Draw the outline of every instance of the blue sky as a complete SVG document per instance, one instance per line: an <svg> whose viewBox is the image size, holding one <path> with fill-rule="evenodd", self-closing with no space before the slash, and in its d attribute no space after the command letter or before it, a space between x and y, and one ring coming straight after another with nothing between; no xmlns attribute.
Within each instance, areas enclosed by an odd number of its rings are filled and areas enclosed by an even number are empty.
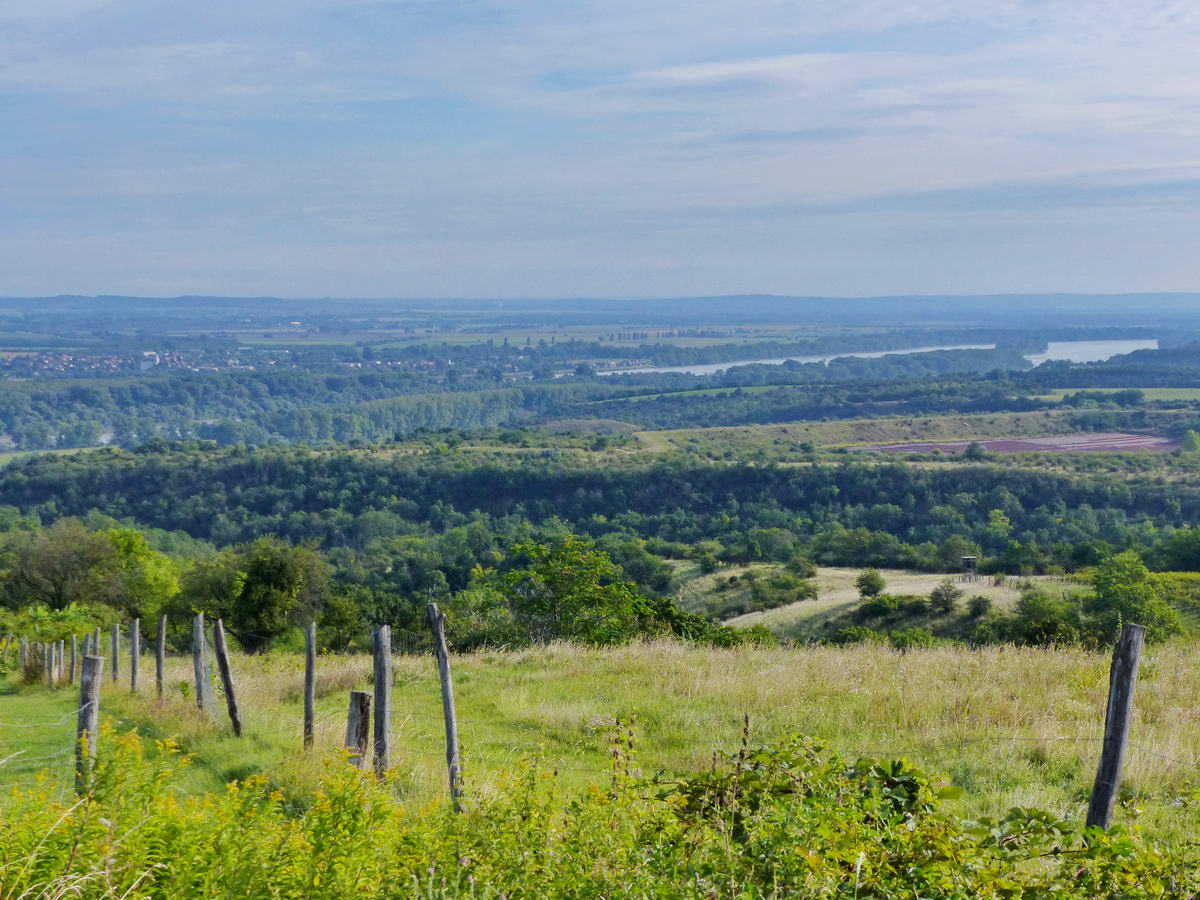
<svg viewBox="0 0 1200 900"><path fill-rule="evenodd" d="M0 0L0 294L108 293L321 296L644 296L741 293L836 294L1200 290L1200 4L1170 0L861 0L658 0L523 0L271 0L166 4L160 0Z"/></svg>

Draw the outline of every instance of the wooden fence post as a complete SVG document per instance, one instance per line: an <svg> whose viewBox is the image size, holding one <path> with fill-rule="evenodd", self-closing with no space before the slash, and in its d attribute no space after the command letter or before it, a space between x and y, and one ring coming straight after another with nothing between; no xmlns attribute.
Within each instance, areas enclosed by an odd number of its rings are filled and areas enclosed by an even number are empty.
<svg viewBox="0 0 1200 900"><path fill-rule="evenodd" d="M61 682L63 681L65 665L65 639L60 639L56 644L56 681Z"/></svg>
<svg viewBox="0 0 1200 900"><path fill-rule="evenodd" d="M42 656L47 686L51 689L55 688L54 653L55 644L51 642L43 644Z"/></svg>
<svg viewBox="0 0 1200 900"><path fill-rule="evenodd" d="M222 620L218 618L213 628L214 647L218 668L225 694L228 712L235 736L241 736L242 730L242 725L236 699L228 657Z"/></svg>
<svg viewBox="0 0 1200 900"><path fill-rule="evenodd" d="M205 653L206 645L203 613L197 613L194 618L193 627L193 645L192 649L197 707L203 710L207 708L207 673L205 661Z"/></svg>
<svg viewBox="0 0 1200 900"><path fill-rule="evenodd" d="M118 680L120 661L120 629L119 625L115 624L111 626L111 654L112 660L111 677L114 682Z"/></svg>
<svg viewBox="0 0 1200 900"><path fill-rule="evenodd" d="M390 767L390 754L389 741L391 710L391 683L392 679L391 638L390 626L382 625L373 633L374 668L374 768L377 777L382 777Z"/></svg>
<svg viewBox="0 0 1200 900"><path fill-rule="evenodd" d="M350 691L345 746L349 752L349 762L359 769L365 764L369 742L371 721L371 694L365 691Z"/></svg>
<svg viewBox="0 0 1200 900"><path fill-rule="evenodd" d="M1119 787L1130 723L1133 698L1141 652L1144 643L1145 629L1139 625L1125 624L1114 651L1110 672L1110 682L1102 752L1087 815L1086 825L1108 829Z"/></svg>
<svg viewBox="0 0 1200 900"><path fill-rule="evenodd" d="M164 677L166 644L167 616L163 615L159 617L156 645L156 685L157 695L160 700L163 696L164 686Z"/></svg>
<svg viewBox="0 0 1200 900"><path fill-rule="evenodd" d="M139 666L141 649L140 618L133 618L130 628L130 680L131 692L137 693L139 686Z"/></svg>
<svg viewBox="0 0 1200 900"><path fill-rule="evenodd" d="M100 690L103 668L103 656L84 656L80 680L81 688L79 710L77 715L76 776L75 782L77 793L82 794L86 792L96 757L99 714Z"/></svg>
<svg viewBox="0 0 1200 900"><path fill-rule="evenodd" d="M101 640L101 629L98 625L94 630L93 634L92 651L92 655L103 656Z"/></svg>
<svg viewBox="0 0 1200 900"><path fill-rule="evenodd" d="M74 685L76 680L77 672L78 647L77 640L77 635L71 634L71 640L69 674L69 684Z"/></svg>
<svg viewBox="0 0 1200 900"><path fill-rule="evenodd" d="M305 661L303 709L303 745L306 750L312 747L314 738L315 699L316 651L316 622L310 622L305 628L304 632L305 642Z"/></svg>
<svg viewBox="0 0 1200 900"><path fill-rule="evenodd" d="M451 799L455 812L461 812L462 777L456 714L448 649L445 633L445 616L433 602L427 605L427 618L433 635L434 651L437 661L440 679L446 740L446 756Z"/></svg>
<svg viewBox="0 0 1200 900"><path fill-rule="evenodd" d="M23 636L19 638L18 648L19 664L19 669L23 671L26 667L28 656L28 640Z"/></svg>

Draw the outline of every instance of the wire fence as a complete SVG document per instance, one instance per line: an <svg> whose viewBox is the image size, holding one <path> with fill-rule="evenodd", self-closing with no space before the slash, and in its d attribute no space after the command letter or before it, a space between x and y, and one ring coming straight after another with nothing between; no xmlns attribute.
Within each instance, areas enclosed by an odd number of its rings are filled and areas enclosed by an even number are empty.
<svg viewBox="0 0 1200 900"><path fill-rule="evenodd" d="M629 726L613 717L601 717L575 756L549 755L531 742L516 744L502 735L516 731L553 742L557 737L554 726L538 722L535 710L522 719L480 716L459 717L456 724L463 726L461 758L467 773L510 769L521 759L535 759L547 769L596 777L611 776L615 762L606 758L613 750L595 737L609 731L615 741L621 741L620 730ZM10 788L44 781L47 773L63 772L75 753L75 720L90 705L86 704L56 716L6 715L0 721L0 784ZM949 739L885 742L875 746L841 747L829 741L831 750L848 759L909 757L928 760L950 751L964 752L971 747L1081 745L1092 748L1105 744L1108 738L1073 735L1043 736L988 733L963 735ZM446 761L447 753L443 741L444 712L407 707L393 710L389 722L393 760L401 765L408 756ZM330 710L312 718L312 731L318 736L317 751L340 751L346 722L345 710ZM746 747L744 737L721 740L671 740L672 758L679 759L682 753L733 756ZM295 740L299 750L306 730L299 714L289 724L260 727L250 720L244 734L251 738L287 738ZM1125 742L1125 749L1200 777L1200 759L1181 759L1145 744ZM431 635L396 628L392 633L392 654L434 652ZM855 722L856 730L867 733L896 731L896 722ZM216 710L197 711L217 728ZM138 730L138 722L121 718L117 724ZM588 757L600 759L589 765Z"/></svg>

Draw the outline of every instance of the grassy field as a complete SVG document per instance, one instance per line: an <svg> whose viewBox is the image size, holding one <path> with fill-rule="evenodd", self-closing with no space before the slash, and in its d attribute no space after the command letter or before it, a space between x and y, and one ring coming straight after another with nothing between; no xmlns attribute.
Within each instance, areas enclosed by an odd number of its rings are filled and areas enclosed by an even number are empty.
<svg viewBox="0 0 1200 900"><path fill-rule="evenodd" d="M730 624L742 627L764 624L778 635L800 639L817 635L822 624L850 612L862 602L854 582L863 570L853 568L821 567L815 579L819 592L817 600L806 600L763 612L749 613L731 620ZM949 577L945 574L913 572L898 570L882 570L888 594L928 596L932 590ZM968 596L988 596L997 610L1009 609L1020 597L1020 591L1014 586L997 586L985 579L966 585L960 585Z"/></svg>
<svg viewBox="0 0 1200 900"><path fill-rule="evenodd" d="M645 773L704 767L715 750L735 750L746 714L755 744L798 732L811 735L852 756L905 757L965 789L957 811L972 815L1001 813L1013 806L1032 806L1075 817L1083 812L1099 748L1107 679L1107 657L1076 650L939 648L902 654L880 647L718 651L667 642L611 649L556 645L535 650L471 654L453 660L467 789L488 794L521 759L536 754L572 785L606 782L613 723L632 719L637 740L636 757ZM342 741L347 690L368 687L369 658L332 656L319 660L316 751L301 751L301 661L297 656L237 657L233 661L247 733L235 740L227 728L223 705L209 717L179 691L190 678L189 660L170 660L167 700L155 702L148 689L133 697L125 685L106 685L103 718L121 730L136 729L148 738L175 736L193 759L178 787L187 792L219 789L228 780L263 771L288 795L301 800ZM1175 645L1153 649L1143 664L1123 802L1116 817L1164 837L1180 837L1195 828L1200 740L1200 674L1193 647ZM428 657L397 657L394 695L395 791L421 805L445 797L442 726L434 665ZM0 699L7 724L60 716L74 707L71 692L9 685ZM70 729L5 729L6 755L22 750L30 758L70 747ZM32 775L13 761L0 765L0 784L29 781ZM66 776L65 757L51 764L51 774Z"/></svg>
<svg viewBox="0 0 1200 900"><path fill-rule="evenodd" d="M961 414L934 416L904 416L782 423L769 425L732 426L636 432L636 437L648 448L660 451L679 449L702 453L721 455L728 451L743 456L756 450L770 457L786 460L797 455L797 446L808 441L821 449L865 449L875 445L917 442L958 441L1038 437L1079 433L1071 420L1079 414L1077 410L1065 409L1012 413ZM1185 411L1159 411L1149 415L1153 427L1164 428L1189 414Z"/></svg>
<svg viewBox="0 0 1200 900"><path fill-rule="evenodd" d="M1200 388L1069 388L1067 389L1057 389L1039 396L1040 399L1061 401L1065 396L1082 391L1104 393L1114 393L1118 391L1134 389L1141 391L1147 401L1164 402L1185 402L1200 401Z"/></svg>

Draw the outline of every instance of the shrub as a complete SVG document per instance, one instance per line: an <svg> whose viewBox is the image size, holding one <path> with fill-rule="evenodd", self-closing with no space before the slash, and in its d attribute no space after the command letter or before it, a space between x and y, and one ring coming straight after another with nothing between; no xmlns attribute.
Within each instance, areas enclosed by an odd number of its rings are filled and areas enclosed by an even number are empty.
<svg viewBox="0 0 1200 900"><path fill-rule="evenodd" d="M1054 598L1041 590L1035 588L1024 592L1016 607L1014 615L1009 623L1012 640L1017 643L1035 645L1067 644L1078 642L1083 634L1079 605L1065 599Z"/></svg>
<svg viewBox="0 0 1200 900"><path fill-rule="evenodd" d="M880 594L864 601L855 611L855 617L861 620L886 616L896 613L901 607L902 598L896 595Z"/></svg>
<svg viewBox="0 0 1200 900"><path fill-rule="evenodd" d="M940 583L930 594L929 603L930 610L936 615L950 615L955 611L958 601L963 595L963 590L947 580Z"/></svg>
<svg viewBox="0 0 1200 900"><path fill-rule="evenodd" d="M993 606L993 600L989 597L982 595L978 595L971 598L968 602L968 611L971 618L976 619L982 618L992 610Z"/></svg>
<svg viewBox="0 0 1200 900"><path fill-rule="evenodd" d="M814 577L817 573L817 565L808 557L802 554L798 554L791 557L786 564L787 570L798 577L807 579Z"/></svg>
<svg viewBox="0 0 1200 900"><path fill-rule="evenodd" d="M12 791L0 829L0 875L7 897L301 897L317 900L351 897L607 897L738 898L747 897L998 898L1194 897L1200 889L1200 850L1194 845L1151 847L1139 834L1090 830L1040 811L1016 808L1001 818L965 822L941 806L957 790L942 787L903 760L851 762L804 738L716 757L711 768L650 780L630 776L629 743L617 744L613 772L577 794L566 792L548 766L525 765L487 796L468 796L464 815L436 806L407 807L395 798L393 784L332 760L310 806L295 810L259 775L231 784L225 793L181 800L171 784L178 763L168 745L163 758L146 758L135 734L116 739L109 731L101 740L116 752L98 766L92 788L78 802L42 785Z"/></svg>
<svg viewBox="0 0 1200 900"><path fill-rule="evenodd" d="M889 633L888 638L889 642L893 648L903 651L932 646L938 642L935 636L926 629L917 627L908 628L895 630Z"/></svg>
<svg viewBox="0 0 1200 900"><path fill-rule="evenodd" d="M866 598L875 597L881 594L886 587L886 583L879 571L875 569L867 569L860 574L856 580L856 586L861 597Z"/></svg>
<svg viewBox="0 0 1200 900"><path fill-rule="evenodd" d="M863 626L846 626L839 629L824 642L837 646L864 643L882 643L886 641L886 636L875 629Z"/></svg>

